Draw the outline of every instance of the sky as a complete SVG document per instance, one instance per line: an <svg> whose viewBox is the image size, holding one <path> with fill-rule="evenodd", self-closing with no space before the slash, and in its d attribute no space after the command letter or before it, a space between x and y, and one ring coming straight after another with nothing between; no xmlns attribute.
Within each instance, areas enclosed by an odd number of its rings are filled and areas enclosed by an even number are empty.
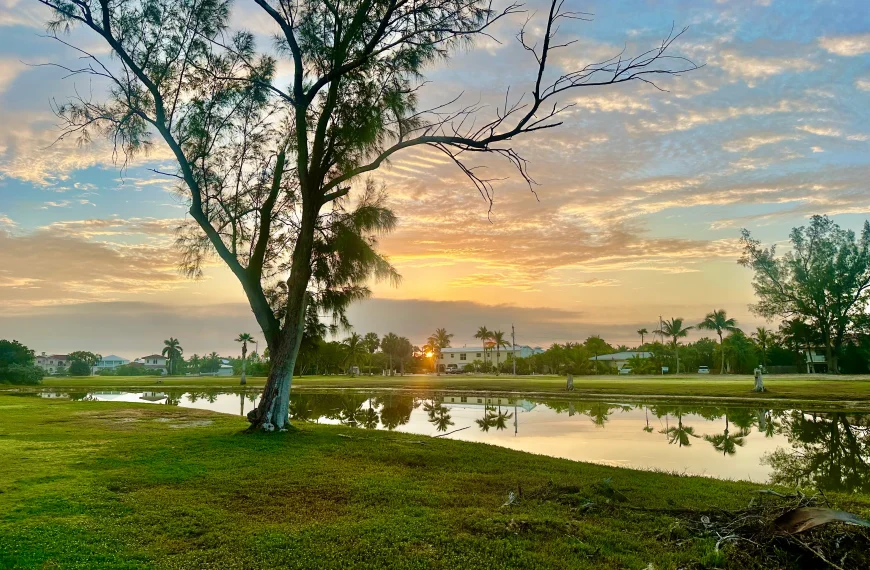
<svg viewBox="0 0 870 570"><path fill-rule="evenodd" d="M614 344L638 344L637 328L657 329L659 316L697 322L710 310L724 308L747 330L766 323L751 313L751 273L737 264L741 227L766 243L785 245L789 231L814 214L829 214L843 227L858 229L870 211L870 16L864 1L726 0L567 0L572 9L594 14L592 22L567 22L560 33L578 41L554 56L554 69L573 69L621 52L634 53L653 47L674 27L690 27L673 48L704 67L683 77L662 79L660 91L641 83L573 90L560 101L572 104L561 127L528 137L514 146L530 163L535 195L504 162L481 162L498 178L492 210L456 168L431 149L406 150L377 173L399 218L398 230L381 240L382 249L403 276L401 285L373 284L373 298L351 307L350 318L357 332L397 333L420 345L437 326L454 333L453 346L471 345L478 326L508 331L515 325L517 344L543 346L598 334ZM82 349L134 358L156 351L170 335L179 338L187 353L238 353L233 339L240 331L259 333L240 286L226 269L213 263L200 281L188 280L177 271L179 257L171 244L173 232L187 212L171 181L151 171L172 169L172 158L162 147L128 165L117 164L105 142L54 141L60 132L51 105L77 93L101 93L87 78L70 78L45 63L76 64L72 50L44 36L45 13L34 0L0 0L0 338L16 338L41 353ZM529 91L536 65L513 38L525 16L500 21L489 38L428 69L422 104L438 104L462 93L464 103L500 101L509 85L513 94ZM274 30L250 0L235 2L233 24L253 31L265 46ZM106 56L105 48L90 35L74 30L67 40ZM528 10L543 8L534 0Z"/></svg>

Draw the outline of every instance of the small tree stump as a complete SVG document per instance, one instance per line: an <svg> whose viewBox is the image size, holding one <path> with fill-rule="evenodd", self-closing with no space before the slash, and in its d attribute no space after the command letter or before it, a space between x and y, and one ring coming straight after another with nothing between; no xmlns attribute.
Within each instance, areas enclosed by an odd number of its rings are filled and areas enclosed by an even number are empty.
<svg viewBox="0 0 870 570"><path fill-rule="evenodd" d="M573 376L572 374L568 374L567 377L567 391L573 391L574 387L574 383Z"/></svg>

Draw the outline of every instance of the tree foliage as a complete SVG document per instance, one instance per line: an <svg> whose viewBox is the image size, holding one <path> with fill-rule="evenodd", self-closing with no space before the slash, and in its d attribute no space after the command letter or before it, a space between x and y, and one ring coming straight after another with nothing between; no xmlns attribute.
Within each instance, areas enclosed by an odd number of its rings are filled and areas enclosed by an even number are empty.
<svg viewBox="0 0 870 570"><path fill-rule="evenodd" d="M855 319L864 313L867 303L870 280L870 223L865 221L860 237L850 230L844 230L826 216L812 216L809 225L794 228L790 234L791 250L777 257L776 246L765 247L744 228L741 241L744 250L738 263L753 270L753 286L759 301L750 308L764 318L801 319L820 332L831 372L838 372L838 356L846 334Z"/></svg>

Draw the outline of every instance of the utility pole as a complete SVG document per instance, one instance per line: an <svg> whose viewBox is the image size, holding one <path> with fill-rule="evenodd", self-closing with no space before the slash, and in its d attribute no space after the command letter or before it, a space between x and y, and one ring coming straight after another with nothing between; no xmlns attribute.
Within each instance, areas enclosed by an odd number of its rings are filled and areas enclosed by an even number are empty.
<svg viewBox="0 0 870 570"><path fill-rule="evenodd" d="M513 352L512 356L513 366L513 375L516 376L516 352L515 333L515 329L512 323L512 346Z"/></svg>
<svg viewBox="0 0 870 570"><path fill-rule="evenodd" d="M662 317L660 314L659 319L659 328L661 340L661 341L664 346L664 337L663 324ZM663 374L664 376L664 371L663 366L660 371L662 376Z"/></svg>

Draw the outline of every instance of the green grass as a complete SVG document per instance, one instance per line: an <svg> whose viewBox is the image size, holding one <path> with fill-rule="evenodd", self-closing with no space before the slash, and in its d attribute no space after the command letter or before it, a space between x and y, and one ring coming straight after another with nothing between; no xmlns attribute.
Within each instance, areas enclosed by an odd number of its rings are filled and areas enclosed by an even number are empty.
<svg viewBox="0 0 870 570"><path fill-rule="evenodd" d="M0 396L0 568L510 568L648 568L694 568L728 566L733 546L715 553L713 539L688 534L682 509L732 509L746 506L758 485L612 468L533 455L485 445L388 432L305 424L286 434L246 434L241 418L172 407L116 403L51 401L30 397ZM830 495L836 505L866 517L870 514L870 498ZM502 507L510 490L523 489L523 497L516 506ZM613 488L626 497L626 502L615 502ZM592 509L578 508L588 502L596 504Z"/></svg>
<svg viewBox="0 0 870 570"><path fill-rule="evenodd" d="M696 376L682 377L661 377L575 376L575 389L572 395L577 397L606 395L676 396L706 399L717 398L777 399L839 401L870 401L870 376L769 376L765 379L766 393L757 394L752 391L753 381L751 376ZM530 393L565 393L565 378L553 376L517 377L505 376L425 376L396 377L370 376L355 377L341 376L307 376L294 379L293 386L308 389L347 388L376 389L446 390L511 391ZM239 387L238 378L224 377L174 377L162 379L151 377L92 377L88 378L45 378L44 386L68 389L173 387L197 389ZM265 378L248 378L248 385L253 388L260 387L265 383Z"/></svg>

